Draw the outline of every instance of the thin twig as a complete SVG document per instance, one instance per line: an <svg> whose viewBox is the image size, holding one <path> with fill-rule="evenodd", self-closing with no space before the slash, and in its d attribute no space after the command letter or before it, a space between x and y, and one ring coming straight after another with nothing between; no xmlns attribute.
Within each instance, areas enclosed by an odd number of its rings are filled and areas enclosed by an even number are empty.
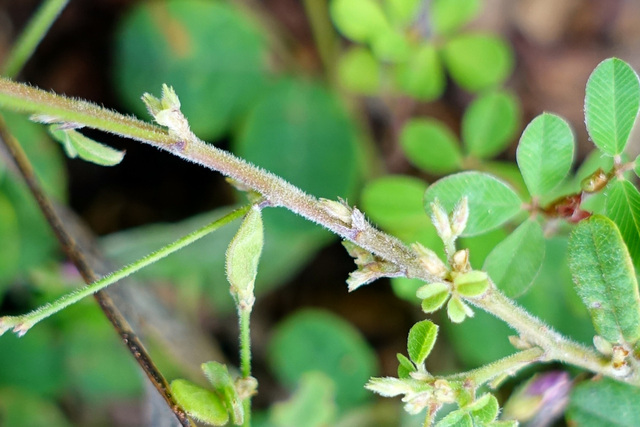
<svg viewBox="0 0 640 427"><path fill-rule="evenodd" d="M83 254L55 211L52 204L42 189L27 157L18 142L8 131L4 120L0 115L0 138L7 148L10 155L13 159L33 196L36 200L42 212L58 240L61 247L67 256L75 266L87 284L94 282L99 279L88 263ZM136 334L121 314L109 296L103 291L98 291L94 296L99 305L133 356L153 385L155 389L159 392L182 426L191 426L190 420L182 407L175 401L167 381L157 368Z"/></svg>

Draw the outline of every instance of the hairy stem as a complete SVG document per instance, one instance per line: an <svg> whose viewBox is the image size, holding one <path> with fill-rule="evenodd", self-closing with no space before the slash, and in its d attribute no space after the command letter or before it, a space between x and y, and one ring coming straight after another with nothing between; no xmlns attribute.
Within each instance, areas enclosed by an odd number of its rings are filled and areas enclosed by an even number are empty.
<svg viewBox="0 0 640 427"><path fill-rule="evenodd" d="M250 205L236 210L213 222L175 241L129 265L102 278L90 284L65 295L53 302L40 307L25 315L0 317L0 335L11 328L20 335L24 335L29 329L42 320L75 303L87 296L91 295L157 261L179 250L247 213Z"/></svg>
<svg viewBox="0 0 640 427"><path fill-rule="evenodd" d="M3 70L2 74L8 77L15 77L20 71L31 56L44 36L58 16L68 3L68 0L46 0L33 16L16 41L4 64Z"/></svg>
<svg viewBox="0 0 640 427"><path fill-rule="evenodd" d="M484 366L467 372L456 374L446 377L449 380L469 380L473 381L475 387L479 387L485 383L503 375L513 375L519 370L531 364L542 360L544 356L544 350L538 347L534 347L514 354L506 357Z"/></svg>
<svg viewBox="0 0 640 427"><path fill-rule="evenodd" d="M331 212L323 202L305 193L281 178L200 140L191 134L179 136L153 125L103 109L87 102L73 100L0 78L0 107L48 116L52 122L69 122L98 129L141 141L170 152L177 156L220 172L261 194L267 203L273 206L282 206L308 219L324 226L338 235L379 256L397 265L407 277L421 279L427 282L434 282L439 280L426 270L416 253L398 239L376 229L365 220L363 214L354 209L350 221L345 221L344 217ZM565 338L522 309L494 288L482 296L468 300L474 304L506 322L532 343L544 349L547 361L553 359L568 363L627 382L638 383L636 376L622 378L597 355L592 351Z"/></svg>
<svg viewBox="0 0 640 427"><path fill-rule="evenodd" d="M250 321L251 307L247 309L240 309L238 313L239 315L240 337L240 365L242 378L248 378L251 374L251 357L250 334ZM243 401L244 415L244 419L243 426L248 427L251 425L251 396L247 396Z"/></svg>

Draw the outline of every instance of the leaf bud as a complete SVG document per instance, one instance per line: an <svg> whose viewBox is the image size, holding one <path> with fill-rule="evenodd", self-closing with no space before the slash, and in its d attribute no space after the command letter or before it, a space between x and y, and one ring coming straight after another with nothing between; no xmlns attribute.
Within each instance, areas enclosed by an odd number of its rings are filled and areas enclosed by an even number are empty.
<svg viewBox="0 0 640 427"><path fill-rule="evenodd" d="M482 271L472 271L467 273L462 274L455 277L454 282L455 288L458 294L467 297L476 297L485 293L489 287L489 281L487 273Z"/></svg>
<svg viewBox="0 0 640 427"><path fill-rule="evenodd" d="M451 229L451 225L447 214L443 207L440 203L437 197L430 205L432 212L431 219L434 226L439 236L446 245L453 240L453 234Z"/></svg>
<svg viewBox="0 0 640 427"><path fill-rule="evenodd" d="M319 202L322 209L330 216L335 219L337 219L346 225L350 227L352 222L352 211L344 202L340 201L336 201L324 198L320 198Z"/></svg>
<svg viewBox="0 0 640 427"><path fill-rule="evenodd" d="M462 249L454 253L451 260L452 268L454 271L463 273L469 270L470 267L469 262L469 249Z"/></svg>
<svg viewBox="0 0 640 427"><path fill-rule="evenodd" d="M466 226L469 216L468 199L465 195L457 204L454 209L451 216L451 229L454 239L460 236L464 230Z"/></svg>
<svg viewBox="0 0 640 427"><path fill-rule="evenodd" d="M419 255L419 259L421 263L429 273L439 278L444 278L448 274L448 270L445 264L438 256L435 252L427 248L421 244L416 242L411 245L412 249Z"/></svg>
<svg viewBox="0 0 640 427"><path fill-rule="evenodd" d="M592 193L597 192L604 188L608 184L608 179L607 175L602 168L598 168L596 171L586 178L582 180L580 185L582 190L588 193Z"/></svg>
<svg viewBox="0 0 640 427"><path fill-rule="evenodd" d="M613 348L612 344L602 337L596 334L593 338L593 343L597 351L606 356L611 356L613 353Z"/></svg>

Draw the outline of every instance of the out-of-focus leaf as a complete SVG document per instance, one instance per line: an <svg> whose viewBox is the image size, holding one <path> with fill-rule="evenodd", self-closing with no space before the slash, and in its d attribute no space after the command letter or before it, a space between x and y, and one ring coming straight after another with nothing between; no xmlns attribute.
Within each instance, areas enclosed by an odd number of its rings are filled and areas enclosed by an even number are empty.
<svg viewBox="0 0 640 427"><path fill-rule="evenodd" d="M338 74L341 83L346 89L355 93L369 95L375 94L379 90L381 83L381 70L380 63L376 60L368 49L360 47L353 47L340 58L338 65Z"/></svg>
<svg viewBox="0 0 640 427"><path fill-rule="evenodd" d="M200 387L184 379L178 379L171 382L171 391L176 400L192 418L216 426L226 425L229 420L229 414L222 401L219 395L209 390Z"/></svg>
<svg viewBox="0 0 640 427"><path fill-rule="evenodd" d="M410 96L420 100L427 101L435 99L442 95L446 83L441 61L435 46L429 43L423 43L413 49L407 61L396 65L395 77L400 91Z"/></svg>
<svg viewBox="0 0 640 427"><path fill-rule="evenodd" d="M298 387L293 395L288 401L277 403L270 410L270 421L276 427L319 427L333 425L337 414L337 409L335 401L335 382L324 373L311 371L302 375Z"/></svg>
<svg viewBox="0 0 640 427"><path fill-rule="evenodd" d="M602 426L621 427L630 427L635 426L640 418L640 389L631 385L605 378L594 381L584 381L573 389L566 414L568 421L573 425L584 427L598 427Z"/></svg>
<svg viewBox="0 0 640 427"><path fill-rule="evenodd" d="M467 109L462 120L462 140L469 154L479 158L489 158L498 154L506 148L518 127L520 111L517 99L512 94L502 91L493 91L478 97Z"/></svg>
<svg viewBox="0 0 640 427"><path fill-rule="evenodd" d="M628 181L624 180L616 180L607 187L606 194L606 208L607 216L615 222L619 230L626 245L632 260L635 265L640 265L640 194L635 186Z"/></svg>
<svg viewBox="0 0 640 427"><path fill-rule="evenodd" d="M476 16L480 9L481 3L479 0L433 0L430 4L431 19L434 30L438 35L449 35L455 32Z"/></svg>
<svg viewBox="0 0 640 427"><path fill-rule="evenodd" d="M337 98L320 84L290 79L282 81L275 85L254 107L232 145L233 151L241 157L279 176L315 196L334 200L340 197L347 199L353 198L358 179L356 143L356 129L349 116ZM280 211L275 215L282 217L277 226L278 230L315 232L322 231L318 226L288 212Z"/></svg>
<svg viewBox="0 0 640 427"><path fill-rule="evenodd" d="M625 62L617 58L610 58L600 63L592 73L587 83L585 101L585 117L588 132L595 145L603 152L611 156L618 155L623 152L640 108L640 83L634 70Z"/></svg>
<svg viewBox="0 0 640 427"><path fill-rule="evenodd" d="M372 51L376 57L381 61L388 62L403 62L408 60L412 54L410 45L405 34L395 30L390 29L381 32L375 36L371 45Z"/></svg>
<svg viewBox="0 0 640 427"><path fill-rule="evenodd" d="M343 320L326 312L314 310L305 310L292 315L277 327L270 343L268 354L273 371L278 379L284 384L293 387L306 371L322 371L336 383L336 402L341 410L353 407L366 401L371 395L362 387L377 371L375 355L372 350L356 330Z"/></svg>
<svg viewBox="0 0 640 427"><path fill-rule="evenodd" d="M522 202L516 193L504 183L492 176L484 173L471 171L451 175L438 181L427 188L424 199L425 209L430 216L431 212L430 204L437 198L447 212L451 212L455 206L465 195L468 199L469 219L462 236L472 236L488 231L501 225L519 212Z"/></svg>
<svg viewBox="0 0 640 427"><path fill-rule="evenodd" d="M67 154L71 158L79 157L84 160L102 166L113 166L118 164L124 159L125 151L119 151L91 139L74 130L65 130L56 128L57 125L51 125L50 130L52 137L62 144Z"/></svg>
<svg viewBox="0 0 640 427"><path fill-rule="evenodd" d="M399 27L403 27L412 23L417 17L422 2L419 0L385 0L384 2L385 10L390 19L391 23Z"/></svg>
<svg viewBox="0 0 640 427"><path fill-rule="evenodd" d="M445 63L452 77L459 86L470 91L477 91L489 88L502 83L509 75L513 67L513 53L505 41L497 36L480 34L465 34L456 37L447 42L442 51Z"/></svg>
<svg viewBox="0 0 640 427"><path fill-rule="evenodd" d="M0 418L3 427L38 427L42 426L53 427L71 427L72 425L66 418L61 409L50 400L43 399L38 396L25 391L18 387L4 387L0 389Z"/></svg>
<svg viewBox="0 0 640 427"><path fill-rule="evenodd" d="M438 332L438 326L428 320L424 320L415 324L410 330L408 338L407 347L409 356L416 365L421 365L428 356L434 346Z"/></svg>
<svg viewBox="0 0 640 427"><path fill-rule="evenodd" d="M530 219L524 222L505 239L496 246L486 259L483 268L489 275L496 285L500 289L510 298L518 297L527 291L535 279L543 263L545 250L545 242L541 226L534 220Z"/></svg>
<svg viewBox="0 0 640 427"><path fill-rule="evenodd" d="M0 192L0 241L3 242L0 246L0 278L12 278L17 271L19 267L21 239L18 220L17 213L9 199ZM4 281L1 279L0 284Z"/></svg>
<svg viewBox="0 0 640 427"><path fill-rule="evenodd" d="M574 150L574 136L567 122L554 114L544 113L532 121L525 130L518 145L517 154L517 161L530 193L535 196L543 195L552 190L564 179L571 168Z"/></svg>
<svg viewBox="0 0 640 427"><path fill-rule="evenodd" d="M404 125L400 138L400 142L410 162L428 172L443 174L449 173L460 169L462 165L462 156L455 135L442 123L436 120L430 119L413 119Z"/></svg>
<svg viewBox="0 0 640 427"><path fill-rule="evenodd" d="M266 44L257 27L239 10L230 3L201 0L171 0L160 2L139 2L124 18L116 36L114 73L117 92L130 110L143 117L147 117L145 106L140 100L140 95L146 92L153 93L164 83L173 86L180 98L182 111L188 119L195 134L205 139L214 139L227 132L232 124L246 112L263 86L267 75Z"/></svg>
<svg viewBox="0 0 640 427"><path fill-rule="evenodd" d="M343 35L354 41L361 42L367 42L372 41L381 32L389 29L389 25L381 8L377 2L373 0L332 0L330 6L330 11L331 17L335 25Z"/></svg>
<svg viewBox="0 0 640 427"><path fill-rule="evenodd" d="M569 243L569 264L578 293L589 310L597 333L611 343L627 342L633 344L640 338L640 296L638 290L638 285L630 256L620 233L614 222L605 217L594 215L588 219L580 222L571 235Z"/></svg>

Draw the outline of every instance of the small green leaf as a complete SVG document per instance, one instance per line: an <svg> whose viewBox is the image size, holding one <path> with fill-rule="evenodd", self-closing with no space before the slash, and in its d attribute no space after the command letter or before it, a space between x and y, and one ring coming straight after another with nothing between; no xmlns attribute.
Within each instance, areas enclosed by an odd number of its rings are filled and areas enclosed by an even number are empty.
<svg viewBox="0 0 640 427"><path fill-rule="evenodd" d="M408 337L408 342L407 347L409 356L415 365L422 365L434 346L437 336L438 330L438 326L428 320L424 320L417 323L411 328Z"/></svg>
<svg viewBox="0 0 640 427"><path fill-rule="evenodd" d="M599 427L603 426L618 427L632 427L637 425L640 418L640 389L631 385L605 378L599 380L582 382L573 389L566 414L570 424L582 427Z"/></svg>
<svg viewBox="0 0 640 427"><path fill-rule="evenodd" d="M437 423L434 427L474 427L474 424L470 414L468 414L465 410L460 409L455 411L451 412Z"/></svg>
<svg viewBox="0 0 640 427"><path fill-rule="evenodd" d="M432 0L430 6L431 18L435 33L441 35L449 35L455 32L476 16L480 9L481 4L480 0Z"/></svg>
<svg viewBox="0 0 640 427"><path fill-rule="evenodd" d="M449 301L447 305L447 312L448 316L452 322L457 323L461 323L467 317L473 317L473 312L469 306L457 297L453 296Z"/></svg>
<svg viewBox="0 0 640 427"><path fill-rule="evenodd" d="M111 166L119 164L123 158L126 152L116 150L93 140L72 129L68 130L60 129L58 125L51 125L49 130L53 138L62 144L68 156L71 158L79 157L84 160L103 166Z"/></svg>
<svg viewBox="0 0 640 427"><path fill-rule="evenodd" d="M542 229L538 222L531 218L524 222L504 240L498 244L486 258L483 268L487 272L498 288L511 298L517 298L527 291L537 276L544 260L545 248L545 242Z"/></svg>
<svg viewBox="0 0 640 427"><path fill-rule="evenodd" d="M474 92L500 84L509 76L513 67L513 54L507 43L503 39L493 35L473 34L465 34L457 37L446 43L443 50L443 57L452 78L463 88Z"/></svg>
<svg viewBox="0 0 640 427"><path fill-rule="evenodd" d="M501 181L490 175L481 172L469 171L448 176L429 186L425 192L424 203L427 214L431 216L431 209L430 204L437 198L446 211L452 211L457 203L465 196L468 200L469 218L462 236L474 236L498 227L513 217L520 211L522 202L517 194L508 186Z"/></svg>
<svg viewBox="0 0 640 427"><path fill-rule="evenodd" d="M239 306L246 304L252 306L255 299L254 294L254 287L260 255L261 255L263 244L263 225L260 207L253 206L246 216L237 233L232 240L227 250L226 257L226 268L227 278L231 286L231 293L234 299Z"/></svg>
<svg viewBox="0 0 640 427"><path fill-rule="evenodd" d="M640 265L640 194L635 186L627 180L616 180L607 187L606 196L606 208L607 216L615 222L626 244L631 258L635 265Z"/></svg>
<svg viewBox="0 0 640 427"><path fill-rule="evenodd" d="M401 379L410 378L410 373L415 372L416 368L414 364L407 357L400 353L397 353L397 359L399 363L398 370L398 377Z"/></svg>
<svg viewBox="0 0 640 427"><path fill-rule="evenodd" d="M412 54L410 45L405 34L392 29L388 29L379 33L373 38L373 42L371 44L371 48L376 58L384 62L403 62L409 60Z"/></svg>
<svg viewBox="0 0 640 427"><path fill-rule="evenodd" d="M518 100L511 94L504 91L493 91L479 97L466 109L462 122L462 140L469 154L482 159L490 158L498 154L508 146L518 127L520 114Z"/></svg>
<svg viewBox="0 0 640 427"><path fill-rule="evenodd" d="M335 401L335 383L325 374L316 371L304 374L301 378L298 387L292 397L287 401L274 404L270 410L270 422L275 427L320 427L334 425L337 409Z"/></svg>
<svg viewBox="0 0 640 427"><path fill-rule="evenodd" d="M450 173L460 169L462 165L462 158L456 137L442 122L432 119L413 119L406 123L400 136L400 142L410 162L427 172L442 174Z"/></svg>
<svg viewBox="0 0 640 427"><path fill-rule="evenodd" d="M579 295L589 310L596 332L611 343L619 343L623 342L634 343L640 338L640 296L638 290L638 285L632 263L626 246L614 222L605 217L595 215L587 220L581 221L572 233L569 242L569 265Z"/></svg>
<svg viewBox="0 0 640 427"><path fill-rule="evenodd" d="M219 396L222 396L223 403L230 413L232 423L239 425L243 424L244 416L244 409L241 401L239 397L233 380L228 370L227 366L218 362L212 361L201 364L201 369Z"/></svg>
<svg viewBox="0 0 640 427"><path fill-rule="evenodd" d="M573 134L569 125L565 120L553 114L543 113L534 119L525 129L519 142L517 152L517 161L525 182L531 194L535 196L544 195L554 189L564 179L571 168L575 146Z"/></svg>
<svg viewBox="0 0 640 427"><path fill-rule="evenodd" d="M410 96L423 101L428 101L433 100L441 96L444 91L446 84L444 72L438 52L435 46L430 43L423 43L413 49L407 61L397 65L395 71L395 79L400 91Z"/></svg>
<svg viewBox="0 0 640 427"><path fill-rule="evenodd" d="M491 394L487 393L476 400L471 408L464 408L469 410L475 421L478 421L482 423L489 423L496 419L498 415L499 411L499 404L497 398Z"/></svg>
<svg viewBox="0 0 640 427"><path fill-rule="evenodd" d="M332 0L330 7L330 11L331 17L335 25L342 34L352 40L358 42L370 42L382 31L389 29L389 25L378 3L372 0Z"/></svg>
<svg viewBox="0 0 640 427"><path fill-rule="evenodd" d="M417 17L420 7L422 3L421 0L386 0L384 3L387 14L394 25L400 27L404 27L412 23Z"/></svg>
<svg viewBox="0 0 640 427"><path fill-rule="evenodd" d="M379 90L381 83L381 70L380 63L376 60L368 49L361 47L353 47L344 54L340 59L338 65L338 76L343 87L355 93L369 95L375 94Z"/></svg>
<svg viewBox="0 0 640 427"><path fill-rule="evenodd" d="M600 63L592 73L587 83L585 101L585 117L588 132L595 145L606 154L612 156L621 154L625 148L640 107L640 83L634 70L625 62L617 58L610 58Z"/></svg>
<svg viewBox="0 0 640 427"><path fill-rule="evenodd" d="M186 380L179 379L171 382L171 390L176 400L185 410L190 416L200 421L216 426L221 426L226 424L229 420L229 415L219 396L213 392L202 388Z"/></svg>
<svg viewBox="0 0 640 427"><path fill-rule="evenodd" d="M467 297L476 297L482 295L489 287L489 282L487 273L483 271L470 271L470 272L459 275L455 277L454 282L455 288L458 294Z"/></svg>
<svg viewBox="0 0 640 427"><path fill-rule="evenodd" d="M431 313L436 311L440 309L444 304L447 300L449 296L448 290L433 295L424 299L421 304L421 308L423 312L427 313Z"/></svg>

